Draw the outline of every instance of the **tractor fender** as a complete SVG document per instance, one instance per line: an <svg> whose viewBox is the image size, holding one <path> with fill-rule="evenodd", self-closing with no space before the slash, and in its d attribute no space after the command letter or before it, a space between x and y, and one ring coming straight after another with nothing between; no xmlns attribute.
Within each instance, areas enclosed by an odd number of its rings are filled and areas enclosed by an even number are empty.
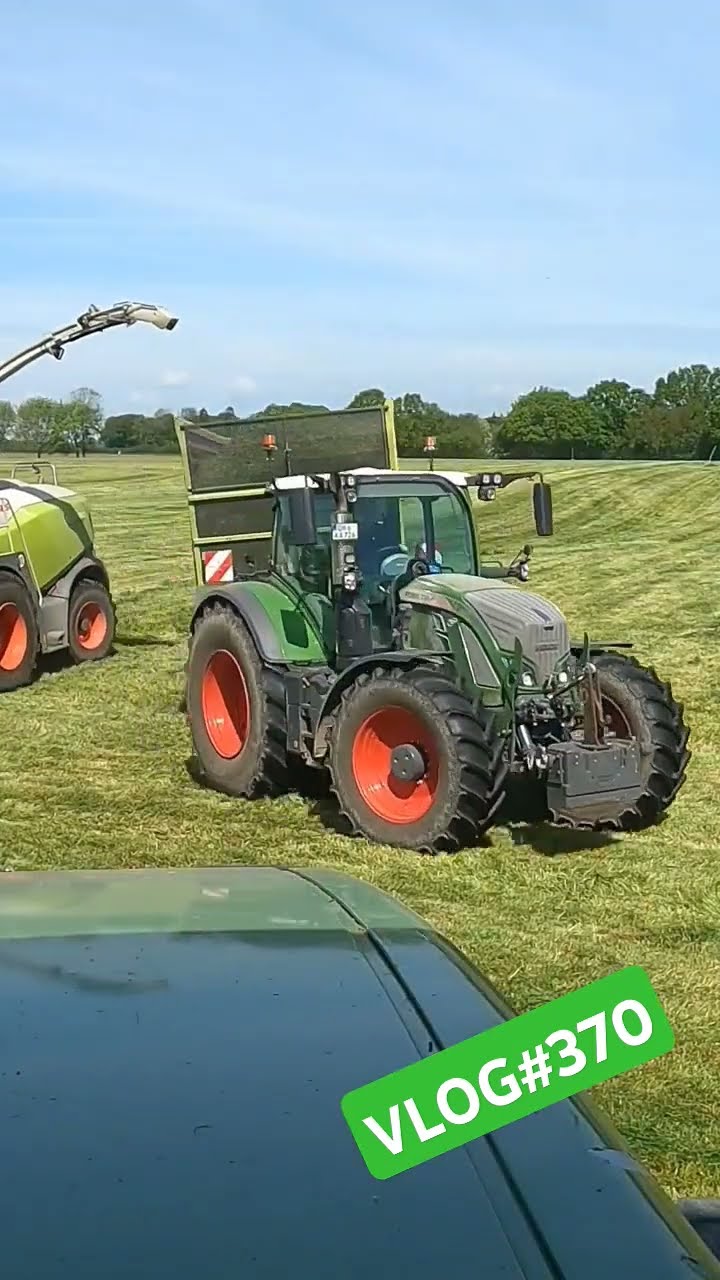
<svg viewBox="0 0 720 1280"><path fill-rule="evenodd" d="M214 604L229 605L246 625L262 661L267 664L299 664L326 665L326 655L320 638L311 619L300 607L297 600L277 582L246 580L200 589L196 594L191 624L191 635L201 614Z"/></svg>
<svg viewBox="0 0 720 1280"><path fill-rule="evenodd" d="M197 622L205 610L216 604L229 605L246 624L260 656L266 662L282 661L283 656L277 635L273 629L269 617L254 595L246 589L243 581L196 591L190 630L192 635Z"/></svg>
<svg viewBox="0 0 720 1280"><path fill-rule="evenodd" d="M445 658L440 658L437 651L428 651L415 650L409 651L388 652L361 658L346 667L330 687L321 705L315 727L313 753L316 759L323 758L327 748L327 739L333 712L339 704L343 694L362 673L375 671L379 668L408 668L419 665L425 666L432 665L441 670L445 665Z"/></svg>

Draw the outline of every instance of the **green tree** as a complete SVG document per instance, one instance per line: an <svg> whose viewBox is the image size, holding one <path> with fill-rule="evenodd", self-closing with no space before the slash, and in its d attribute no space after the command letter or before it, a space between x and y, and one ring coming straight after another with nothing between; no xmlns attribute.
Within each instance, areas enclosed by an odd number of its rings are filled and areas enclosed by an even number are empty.
<svg viewBox="0 0 720 1280"><path fill-rule="evenodd" d="M82 387L72 392L68 401L59 404L56 416L55 447L63 445L77 457L85 457L90 447L95 444L100 436L103 423L102 403L99 393L90 388Z"/></svg>
<svg viewBox="0 0 720 1280"><path fill-rule="evenodd" d="M327 406L297 402L292 402L285 405L272 403L250 417L254 419L268 417L283 417L304 414L322 413L329 412Z"/></svg>
<svg viewBox="0 0 720 1280"><path fill-rule="evenodd" d="M140 434L139 447L144 451L151 453L166 453L178 451L177 439L175 432L173 415L167 412L163 414L158 413L151 418L144 418L140 426Z"/></svg>
<svg viewBox="0 0 720 1280"><path fill-rule="evenodd" d="M16 412L13 404L8 401L0 401L0 449L6 447L7 443L11 438L14 432L16 424Z"/></svg>
<svg viewBox="0 0 720 1280"><path fill-rule="evenodd" d="M574 397L567 391L540 387L519 397L504 420L498 442L503 452L510 456L547 458L566 457L571 454L585 456L597 447L596 423L591 406L585 398Z"/></svg>
<svg viewBox="0 0 720 1280"><path fill-rule="evenodd" d="M703 363L677 368L657 380L654 395L655 403L668 409L683 409L691 411L680 419L687 424L692 422L697 435L691 447L691 452L706 457L712 448L720 439L720 367L706 367ZM680 432L689 441L686 429Z"/></svg>
<svg viewBox="0 0 720 1280"><path fill-rule="evenodd" d="M401 456L418 457L422 454L426 438L430 436L438 436L447 416L435 402L426 402L419 393L407 393L394 399L394 413L398 450ZM442 452L440 441L438 441L438 452Z"/></svg>
<svg viewBox="0 0 720 1280"><path fill-rule="evenodd" d="M350 409L372 408L373 407L382 406L386 398L385 393L380 389L376 388L372 388L358 392L349 403L347 407Z"/></svg>
<svg viewBox="0 0 720 1280"><path fill-rule="evenodd" d="M629 431L632 420L650 405L652 397L641 388L633 388L626 382L610 379L600 381L587 389L585 397L593 412L595 423L593 435L595 447L600 454L607 456L620 456L629 447Z"/></svg>
<svg viewBox="0 0 720 1280"><path fill-rule="evenodd" d="M639 456L657 458L693 457L704 426L704 412L702 407L696 403L675 406L652 402L631 420L629 431L629 441L632 451Z"/></svg>
<svg viewBox="0 0 720 1280"><path fill-rule="evenodd" d="M492 433L487 420L473 413L466 412L458 414L446 414L443 422L438 430L437 441L437 451L439 456L453 458L468 458L479 459L490 456L492 444Z"/></svg>
<svg viewBox="0 0 720 1280"><path fill-rule="evenodd" d="M120 450L125 451L137 448L142 437L143 415L130 413L111 416L106 419L101 430L101 441L104 447L112 451Z"/></svg>
<svg viewBox="0 0 720 1280"><path fill-rule="evenodd" d="M31 397L20 404L17 410L16 437L18 444L34 451L39 458L54 447L58 438L58 431L60 427L61 409L59 402L45 397Z"/></svg>

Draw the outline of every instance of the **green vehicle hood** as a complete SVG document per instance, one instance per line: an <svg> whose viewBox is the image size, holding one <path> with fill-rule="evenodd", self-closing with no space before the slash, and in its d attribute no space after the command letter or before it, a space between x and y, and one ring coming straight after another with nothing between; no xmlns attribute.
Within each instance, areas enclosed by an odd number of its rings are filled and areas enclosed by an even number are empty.
<svg viewBox="0 0 720 1280"><path fill-rule="evenodd" d="M570 635L565 617L552 603L519 585L501 580L463 575L444 574L424 576L401 590L401 598L406 602L454 614L468 624L484 643L509 659L519 645L527 666L534 671L534 681L540 686L570 654Z"/></svg>
<svg viewBox="0 0 720 1280"><path fill-rule="evenodd" d="M0 899L0 1001L3 1012L0 1123L8 1180L1 1223L4 1271L15 1280L128 1280L224 1280L235 1277L365 1280L369 1276L411 1275L416 1280L598 1280L649 1275L655 1280L710 1280L720 1274L689 1229L603 1121L578 1098L559 1104L384 1183L370 1179L339 1109L343 1094L512 1016L474 968L417 916L372 887L331 871L231 867L197 870L3 875Z"/></svg>

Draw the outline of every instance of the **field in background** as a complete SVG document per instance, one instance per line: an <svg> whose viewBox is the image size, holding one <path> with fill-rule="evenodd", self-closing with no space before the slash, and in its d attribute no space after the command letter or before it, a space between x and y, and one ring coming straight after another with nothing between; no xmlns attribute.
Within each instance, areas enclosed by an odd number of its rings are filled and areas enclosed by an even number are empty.
<svg viewBox="0 0 720 1280"><path fill-rule="evenodd" d="M688 783L668 821L655 831L618 839L574 836L520 825L495 831L489 848L447 859L423 859L340 837L326 828L311 804L296 796L279 802L234 803L197 788L187 772L189 742L179 705L193 587L187 515L178 460L161 458L99 458L58 463L60 481L83 490L92 503L100 552L108 562L119 610L119 653L100 667L55 670L28 689L0 700L0 865L8 869L273 862L329 865L352 872L400 896L467 951L520 1012L627 963L645 966L664 1003L678 1039L672 1055L596 1091L627 1139L673 1195L715 1195L720 1191L720 1100L717 1089L717 1031L720 1002L720 737L720 608L717 585L717 552L720 529L720 469L696 464L543 464L554 490L556 537L541 543L533 535L528 487L520 485L477 510L485 558L505 557L534 540L531 586L564 608L578 637L587 627L596 639L634 639L641 660L654 662L685 703L694 754ZM447 469L477 469L486 463L452 460Z"/></svg>

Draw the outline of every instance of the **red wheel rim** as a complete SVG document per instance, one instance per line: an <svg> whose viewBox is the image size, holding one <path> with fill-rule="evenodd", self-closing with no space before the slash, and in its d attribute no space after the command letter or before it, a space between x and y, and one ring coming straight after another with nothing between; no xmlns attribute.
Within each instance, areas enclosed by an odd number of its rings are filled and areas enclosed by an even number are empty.
<svg viewBox="0 0 720 1280"><path fill-rule="evenodd" d="M210 658L203 675L201 692L202 710L205 728L214 750L224 759L233 759L241 753L247 741L250 724L250 705L246 681L240 666L234 656L227 651L218 651Z"/></svg>
<svg viewBox="0 0 720 1280"><path fill-rule="evenodd" d="M439 775L438 751L433 733L415 713L397 706L389 706L371 714L360 727L353 742L351 763L355 782L364 801L371 811L385 821L398 825L412 824L422 819L430 810L435 800ZM426 765L425 775L418 782L403 782L391 775L392 751L403 744L412 744L420 750Z"/></svg>
<svg viewBox="0 0 720 1280"><path fill-rule="evenodd" d="M106 638L108 631L108 622L106 614L102 606L94 602L89 602L81 607L77 615L75 625L77 642L82 649L88 651L93 651L99 648Z"/></svg>
<svg viewBox="0 0 720 1280"><path fill-rule="evenodd" d="M12 603L0 604L0 670L10 672L17 670L25 659L28 646L28 630L26 622L17 606Z"/></svg>

